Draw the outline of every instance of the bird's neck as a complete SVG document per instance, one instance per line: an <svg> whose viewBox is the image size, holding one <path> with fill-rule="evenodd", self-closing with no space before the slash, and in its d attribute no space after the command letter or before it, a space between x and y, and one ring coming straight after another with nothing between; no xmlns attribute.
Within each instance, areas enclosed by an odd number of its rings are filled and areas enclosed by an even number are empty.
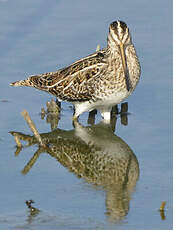
<svg viewBox="0 0 173 230"><path fill-rule="evenodd" d="M107 50L111 58L113 58L117 56L120 52L119 46L115 43L115 40L114 42L112 38L109 33L107 40Z"/></svg>

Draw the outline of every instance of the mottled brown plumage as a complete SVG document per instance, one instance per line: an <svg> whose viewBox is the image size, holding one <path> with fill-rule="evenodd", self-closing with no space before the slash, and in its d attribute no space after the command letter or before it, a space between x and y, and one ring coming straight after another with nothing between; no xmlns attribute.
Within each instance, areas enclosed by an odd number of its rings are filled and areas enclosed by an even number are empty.
<svg viewBox="0 0 173 230"><path fill-rule="evenodd" d="M75 113L74 118L77 118L81 113L95 109L99 109L102 115L105 120L110 120L110 113L112 106L121 102L131 94L137 85L140 75L140 67L136 52L131 40L131 37L127 26L124 22L116 21L110 24L108 38L108 44L106 48L75 62L71 65L57 71L29 77L28 79L11 83L14 86L30 86L50 93L60 99L68 101L73 103L75 107Z"/></svg>

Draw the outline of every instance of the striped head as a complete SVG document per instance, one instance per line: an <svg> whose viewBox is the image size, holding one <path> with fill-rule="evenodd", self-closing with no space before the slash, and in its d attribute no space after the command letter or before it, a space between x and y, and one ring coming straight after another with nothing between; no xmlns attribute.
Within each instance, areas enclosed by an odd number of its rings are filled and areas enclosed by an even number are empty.
<svg viewBox="0 0 173 230"><path fill-rule="evenodd" d="M108 47L112 54L113 53L118 49L120 52L123 68L124 73L126 82L126 87L129 92L130 89L129 76L127 64L126 59L125 51L126 47L132 44L131 37L129 30L129 29L125 23L121 21L115 21L110 24L108 38Z"/></svg>
<svg viewBox="0 0 173 230"><path fill-rule="evenodd" d="M131 36L129 30L129 29L125 23L121 21L115 21L110 24L109 31L108 40L113 46L115 45L119 45L124 44L122 45L127 46L133 43L131 41Z"/></svg>

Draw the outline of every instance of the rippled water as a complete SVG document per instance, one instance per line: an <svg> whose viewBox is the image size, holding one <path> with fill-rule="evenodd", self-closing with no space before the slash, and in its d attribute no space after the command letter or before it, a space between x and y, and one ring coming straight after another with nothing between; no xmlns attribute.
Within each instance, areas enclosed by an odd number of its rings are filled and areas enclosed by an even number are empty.
<svg viewBox="0 0 173 230"><path fill-rule="evenodd" d="M0 126L0 178L1 184L0 195L0 225L2 229L124 229L171 229L172 225L173 202L172 167L173 158L172 149L172 118L173 108L172 104L173 92L172 88L173 82L172 74L173 44L172 9L173 5L171 1L159 1L153 0L148 3L144 1L80 1L8 0L0 0L0 73L1 77L0 92L1 119ZM119 114L116 121L116 129L113 129L115 125L108 127L100 123L100 114L96 115L95 125L88 125L88 113L83 114L80 118L79 123L73 125L71 119L73 112L70 104L62 103L60 120L45 117L41 119L40 111L43 106L46 110L46 102L52 99L51 95L29 88L13 88L9 86L10 82L24 78L28 75L52 71L67 65L80 58L94 52L98 44L105 46L109 23L117 19L124 20L129 25L142 67L142 73L140 83L135 92L128 100L129 114L122 119ZM24 109L28 111L43 139L50 145L45 149L40 149L32 136L33 135L21 114ZM162 201L166 201L165 212L161 214L158 210ZM28 209L25 201L31 199L36 202L32 204L33 209ZM17 147L14 137L21 141L23 148Z"/></svg>

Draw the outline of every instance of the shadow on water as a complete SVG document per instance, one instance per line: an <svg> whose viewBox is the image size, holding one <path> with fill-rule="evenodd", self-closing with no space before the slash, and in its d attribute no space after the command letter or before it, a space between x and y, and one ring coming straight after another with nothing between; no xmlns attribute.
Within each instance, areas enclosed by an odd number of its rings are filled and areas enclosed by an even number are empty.
<svg viewBox="0 0 173 230"><path fill-rule="evenodd" d="M40 136L45 146L40 146L35 136L27 135L23 133L11 131L10 133L13 135L17 144L15 155L18 155L24 147L29 147L38 143L38 148L32 157L22 171L23 174L28 174L34 164L39 158L40 154L44 153L48 154L60 163L79 178L83 178L86 182L95 186L101 186L106 194L106 198L105 202L106 206L106 214L109 220L110 221L116 221L121 220L129 213L129 203L137 181L139 176L139 167L137 158L128 144L115 134L114 132L116 121L116 113L118 113L117 107L113 109L112 116L112 125L105 124L102 122L98 124L94 124L94 119L96 112L90 113L88 121L93 124L86 127L84 127L77 121L73 123L74 127L72 130L65 130L57 128L55 130L55 125L51 125L52 131L48 133L42 133ZM122 110L121 117L121 122L127 125L127 103L123 115L123 108L120 109ZM27 141L27 146L22 146L21 141Z"/></svg>

